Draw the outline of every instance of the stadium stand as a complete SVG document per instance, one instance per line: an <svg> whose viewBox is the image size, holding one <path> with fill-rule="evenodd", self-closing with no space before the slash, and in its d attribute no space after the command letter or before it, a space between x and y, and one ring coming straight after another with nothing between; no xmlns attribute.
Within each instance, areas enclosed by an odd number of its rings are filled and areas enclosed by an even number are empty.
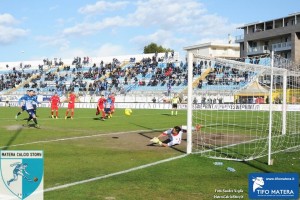
<svg viewBox="0 0 300 200"><path fill-rule="evenodd" d="M132 95L151 96L151 100L155 95L158 99L163 99L163 96L168 96L172 93L186 93L188 80L187 75L187 64L178 60L178 54L172 54L168 57L164 52L159 54L145 54L125 56L96 58L84 57L76 57L70 60L65 60L54 58L52 61L47 58L40 61L36 61L20 63L0 63L0 87L1 95L14 94L24 94L27 89L34 89L40 94L49 95L56 91L61 94L65 94L70 91L74 91L80 95L98 96L102 93L106 93L113 92L120 95ZM234 69L219 63L213 63L201 60L193 64L193 88L196 90L205 90L228 91L241 89L252 83L256 76L255 73ZM267 63L269 58L262 58L258 59L245 59L244 62L260 63Z"/></svg>

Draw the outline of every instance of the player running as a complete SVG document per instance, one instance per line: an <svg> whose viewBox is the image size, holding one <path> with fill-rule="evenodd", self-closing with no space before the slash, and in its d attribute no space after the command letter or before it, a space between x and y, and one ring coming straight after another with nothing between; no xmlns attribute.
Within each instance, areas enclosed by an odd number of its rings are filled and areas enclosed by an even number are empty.
<svg viewBox="0 0 300 200"><path fill-rule="evenodd" d="M106 100L105 104L104 105L104 109L106 116L106 118L111 118L112 114L111 116L111 111L112 101L110 97L110 95Z"/></svg>
<svg viewBox="0 0 300 200"><path fill-rule="evenodd" d="M111 100L112 101L110 111L110 117L112 117L112 116L115 111L115 94L113 93L109 96Z"/></svg>
<svg viewBox="0 0 300 200"><path fill-rule="evenodd" d="M15 166L15 168L13 170L13 178L7 181L7 185L9 186L11 182L19 180L18 179L18 177L19 175L23 177L28 181L32 181L32 180L28 178L25 174L30 175L26 170L27 166L28 166L27 163L23 164L19 162L15 163L14 163L9 166L13 167Z"/></svg>
<svg viewBox="0 0 300 200"><path fill-rule="evenodd" d="M22 111L26 111L25 101L29 95L30 90L27 90L25 95L22 96L18 101L18 105L19 105L21 110L16 114L15 119L17 120L19 115L20 115L24 112Z"/></svg>
<svg viewBox="0 0 300 200"><path fill-rule="evenodd" d="M37 104L38 103L35 97L34 98L34 94L33 90L30 90L28 95L25 101L25 105L27 113L29 114L29 116L27 120L27 124L29 127L29 123L32 118L33 120L36 128L40 128L39 124L38 124L34 108L34 104Z"/></svg>
<svg viewBox="0 0 300 200"><path fill-rule="evenodd" d="M102 116L101 119L103 121L105 120L105 116L104 105L106 101L106 100L103 94L102 94L99 99L97 105L97 110L96 115L100 114L100 112Z"/></svg>
<svg viewBox="0 0 300 200"><path fill-rule="evenodd" d="M33 89L32 93L33 92L32 96L33 100L33 104L34 112L37 118L37 112L36 114L37 106L39 103L37 99L37 95L35 91Z"/></svg>

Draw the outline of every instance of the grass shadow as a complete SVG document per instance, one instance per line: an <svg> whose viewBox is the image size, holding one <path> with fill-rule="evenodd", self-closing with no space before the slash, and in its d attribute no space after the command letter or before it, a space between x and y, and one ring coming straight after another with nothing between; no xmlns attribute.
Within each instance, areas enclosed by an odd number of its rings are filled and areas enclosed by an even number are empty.
<svg viewBox="0 0 300 200"><path fill-rule="evenodd" d="M22 130L22 128L18 129L17 130L7 143L4 147L3 150L7 150L10 146L16 139L18 137Z"/></svg>
<svg viewBox="0 0 300 200"><path fill-rule="evenodd" d="M162 114L161 115L169 116L173 116L171 114L164 113Z"/></svg>

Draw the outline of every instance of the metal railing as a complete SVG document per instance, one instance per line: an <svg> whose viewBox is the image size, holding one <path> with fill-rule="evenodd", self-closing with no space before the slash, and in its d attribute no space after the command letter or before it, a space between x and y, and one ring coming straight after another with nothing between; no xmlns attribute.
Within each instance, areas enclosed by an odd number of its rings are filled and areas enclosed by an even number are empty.
<svg viewBox="0 0 300 200"><path fill-rule="evenodd" d="M292 44L290 40L289 42L285 42L281 43L272 44L272 50L277 51L287 50L292 48Z"/></svg>

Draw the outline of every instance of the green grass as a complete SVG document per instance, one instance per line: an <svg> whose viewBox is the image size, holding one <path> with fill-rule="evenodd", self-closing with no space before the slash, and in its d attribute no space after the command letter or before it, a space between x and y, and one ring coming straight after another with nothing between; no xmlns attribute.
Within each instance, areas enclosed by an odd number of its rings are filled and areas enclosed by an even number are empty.
<svg viewBox="0 0 300 200"><path fill-rule="evenodd" d="M95 109L76 109L74 119L63 120L65 109L60 110L60 119L50 119L50 109L42 108L38 110L38 120L42 129L23 127L27 113L22 114L17 122L14 118L19 108L0 108L0 143L1 149L10 150L44 150L44 189L102 176L174 157L184 155L185 147L181 145L175 148L167 148L148 146L150 138L159 134L159 132L176 125L186 125L186 111L180 111L178 116L170 116L170 110L153 110L135 109L130 117L125 116L122 109L117 109L116 113L113 118L105 121L96 120ZM215 160L197 155L189 155L185 157L127 173L62 189L46 192L44 195L45 199L57 200L98 199L150 199L212 199L216 189L243 189L242 195L247 199L248 187L248 174L254 172L300 172L300 152L289 152L273 155L274 165L269 167L266 163L268 159L264 157L254 161L244 162L225 161L223 166L212 165ZM82 136L91 136L89 137L56 141L60 139ZM229 172L225 169L230 166L236 169L235 173Z"/></svg>

